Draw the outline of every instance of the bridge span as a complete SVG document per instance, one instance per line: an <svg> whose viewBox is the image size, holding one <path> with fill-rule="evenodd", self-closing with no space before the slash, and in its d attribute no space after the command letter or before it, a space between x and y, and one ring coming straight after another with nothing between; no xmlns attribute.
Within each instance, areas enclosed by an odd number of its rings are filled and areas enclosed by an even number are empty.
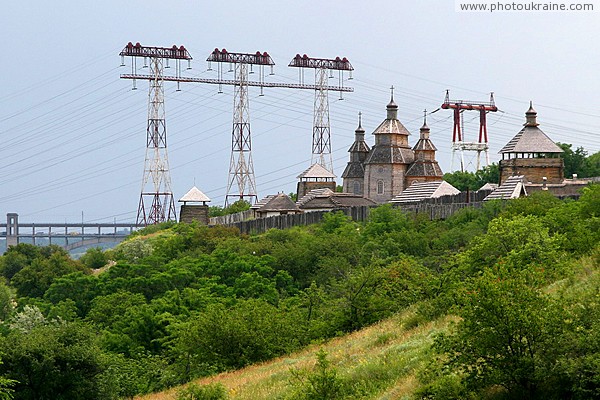
<svg viewBox="0 0 600 400"><path fill-rule="evenodd" d="M68 250L88 245L113 242L119 242L123 240L131 233L136 230L143 228L145 226L131 222L111 223L30 223L21 223L19 222L17 213L8 213L6 223L0 223L0 240L6 238L6 247L20 243L30 243L37 245L55 244L63 247Z"/></svg>

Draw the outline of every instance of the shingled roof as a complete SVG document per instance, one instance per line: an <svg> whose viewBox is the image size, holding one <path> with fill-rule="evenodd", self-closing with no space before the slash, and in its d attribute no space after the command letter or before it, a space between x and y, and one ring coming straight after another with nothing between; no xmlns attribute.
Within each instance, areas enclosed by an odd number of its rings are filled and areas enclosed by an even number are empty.
<svg viewBox="0 0 600 400"><path fill-rule="evenodd" d="M358 162L349 162L346 167L342 174L342 178L363 178L365 173L364 165L362 163Z"/></svg>
<svg viewBox="0 0 600 400"><path fill-rule="evenodd" d="M520 132L518 132L499 152L500 154L509 153L561 153L564 151L557 145L538 127L539 125L536 120L537 116L537 112L533 108L530 102L530 107L526 114L526 122Z"/></svg>
<svg viewBox="0 0 600 400"><path fill-rule="evenodd" d="M450 184L444 181L435 181L431 182L418 182L411 185L390 201L393 203L408 203L417 202L425 199L436 198L446 195L458 194L460 191Z"/></svg>
<svg viewBox="0 0 600 400"><path fill-rule="evenodd" d="M358 206L370 206L377 204L373 201L359 195L355 195L350 193L344 193L334 192L327 188L326 188L312 190L300 199L296 203L300 209L321 209L344 208Z"/></svg>
<svg viewBox="0 0 600 400"><path fill-rule="evenodd" d="M279 193L279 194L267 196L260 201L255 204L250 208L260 212L282 212L299 211L298 206L291 200L289 196L283 193Z"/></svg>
<svg viewBox="0 0 600 400"><path fill-rule="evenodd" d="M409 147L405 147L386 145L374 145L365 162L365 164L388 164L392 163L409 164L414 161L414 153Z"/></svg>
<svg viewBox="0 0 600 400"><path fill-rule="evenodd" d="M406 137L401 141L407 144L399 145L393 141L391 142L379 143L377 139L375 144L371 149L365 161L365 164L387 164L391 163L404 164L411 164L414 160L414 153L408 144L408 140L409 132L397 118L398 107L394 101L393 96L387 107L387 118L374 130L373 135L388 135L391 137L398 135Z"/></svg>
<svg viewBox="0 0 600 400"><path fill-rule="evenodd" d="M406 176L433 177L438 177L440 178L444 175L437 161L415 160L408 168L405 174Z"/></svg>
<svg viewBox="0 0 600 400"><path fill-rule="evenodd" d="M364 178L365 171L363 163L369 153L370 149L364 139L365 131L362 127L361 120L361 115L359 112L359 125L355 132L355 140L348 151L350 154L350 160L347 164L341 176L343 179L352 178Z"/></svg>
<svg viewBox="0 0 600 400"><path fill-rule="evenodd" d="M296 177L299 179L333 179L337 176L331 172L324 167L320 163L315 163L306 170Z"/></svg>
<svg viewBox="0 0 600 400"><path fill-rule="evenodd" d="M492 190L492 191L497 189L499 185L495 183L490 183L488 182L478 189L478 191L487 190Z"/></svg>
<svg viewBox="0 0 600 400"><path fill-rule="evenodd" d="M518 198L522 196L527 196L527 194L524 183L524 178L523 174L518 176L512 176L506 179L506 181L499 186L483 200L485 201L497 199L511 199Z"/></svg>

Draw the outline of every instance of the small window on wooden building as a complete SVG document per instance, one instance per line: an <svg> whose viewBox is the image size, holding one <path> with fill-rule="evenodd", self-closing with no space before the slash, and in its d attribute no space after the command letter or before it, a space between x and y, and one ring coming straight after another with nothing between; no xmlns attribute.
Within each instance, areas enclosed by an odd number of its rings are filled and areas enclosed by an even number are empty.
<svg viewBox="0 0 600 400"><path fill-rule="evenodd" d="M378 180L377 183L377 194L380 195L384 194L384 181L382 180Z"/></svg>

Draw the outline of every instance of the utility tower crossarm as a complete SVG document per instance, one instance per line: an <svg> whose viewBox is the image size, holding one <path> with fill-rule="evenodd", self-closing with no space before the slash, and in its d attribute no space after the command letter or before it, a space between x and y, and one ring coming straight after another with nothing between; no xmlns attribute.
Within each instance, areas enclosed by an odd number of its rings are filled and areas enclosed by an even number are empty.
<svg viewBox="0 0 600 400"><path fill-rule="evenodd" d="M175 44L171 48L148 46L142 46L139 42L134 45L132 42L129 42L119 55L123 57L127 56L136 57L149 57L171 59L175 59L192 60L192 57L184 46L177 47Z"/></svg>
<svg viewBox="0 0 600 400"><path fill-rule="evenodd" d="M473 110L498 111L498 109L495 104L493 93L491 93L490 97L490 101L486 102L465 100L453 100L449 99L449 93L447 90L445 100L441 107L441 108L446 109L454 109Z"/></svg>
<svg viewBox="0 0 600 400"><path fill-rule="evenodd" d="M239 63L261 65L267 65L271 66L275 65L275 64L270 56L266 51L262 53L258 51L255 53L241 53L229 52L225 49L220 50L216 48L205 61L212 62Z"/></svg>
<svg viewBox="0 0 600 400"><path fill-rule="evenodd" d="M346 57L341 58L337 56L335 59L315 58L308 57L305 53L303 56L297 54L291 61L288 66L292 67L307 68L323 68L332 70L336 70L353 71L354 69L349 61Z"/></svg>

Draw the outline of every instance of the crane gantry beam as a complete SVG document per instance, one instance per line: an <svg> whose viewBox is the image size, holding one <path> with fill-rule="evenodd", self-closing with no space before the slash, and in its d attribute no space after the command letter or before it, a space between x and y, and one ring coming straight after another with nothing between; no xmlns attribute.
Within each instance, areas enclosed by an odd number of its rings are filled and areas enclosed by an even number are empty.
<svg viewBox="0 0 600 400"><path fill-rule="evenodd" d="M266 51L262 53L258 51L255 53L241 53L229 52L225 49L220 50L217 47L210 55L207 59L208 62L215 62L238 63L260 65L265 65L274 66L275 64L270 56Z"/></svg>
<svg viewBox="0 0 600 400"><path fill-rule="evenodd" d="M323 68L333 70L343 70L350 71L354 70L354 69L349 61L346 57L341 58L337 57L334 59L317 58L313 58L309 57L305 54L301 57L298 53L291 61L288 66L292 67L309 68Z"/></svg>

